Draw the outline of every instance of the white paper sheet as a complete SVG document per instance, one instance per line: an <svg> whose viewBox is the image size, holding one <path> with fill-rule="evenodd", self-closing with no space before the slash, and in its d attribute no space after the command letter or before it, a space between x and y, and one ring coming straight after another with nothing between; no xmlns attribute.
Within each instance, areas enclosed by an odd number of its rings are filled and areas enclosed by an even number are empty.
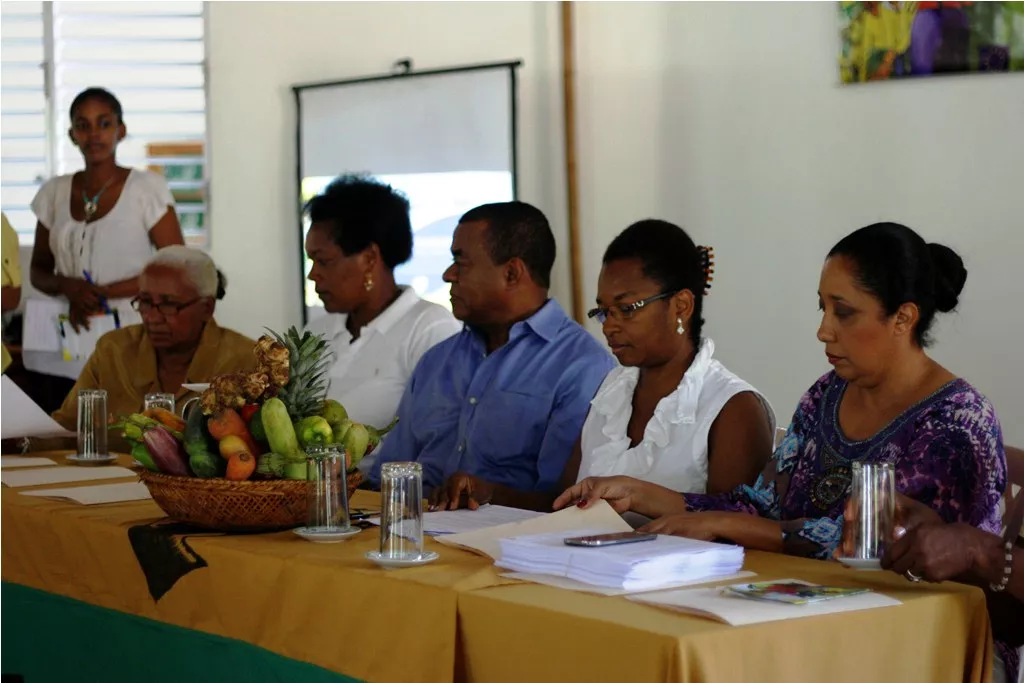
<svg viewBox="0 0 1024 683"><path fill-rule="evenodd" d="M103 504L130 501L152 499L148 489L142 482L123 483L53 489L36 490L21 492L26 495L69 501L85 505Z"/></svg>
<svg viewBox="0 0 1024 683"><path fill-rule="evenodd" d="M477 552L498 560L501 556L500 539L519 536L552 532L591 529L600 529L605 532L615 532L630 531L631 527L611 507L607 502L602 500L583 509L572 506L551 514L544 514L535 518L463 533L438 536L437 540L444 544Z"/></svg>
<svg viewBox="0 0 1024 683"><path fill-rule="evenodd" d="M756 576L753 572L741 571L730 575L716 578L684 582L649 590L629 590L601 587L585 583L564 577L518 572L508 572L500 575L504 577L575 591L592 593L607 596L619 596L677 589L684 587L735 581L734 580Z"/></svg>
<svg viewBox="0 0 1024 683"><path fill-rule="evenodd" d="M59 324L61 339L61 348L64 361L85 361L91 356L100 338L109 332L116 330L118 325L116 317L112 314L107 314L90 317L88 330L83 328L76 332L69 322L65 321Z"/></svg>
<svg viewBox="0 0 1024 683"><path fill-rule="evenodd" d="M22 347L25 351L61 352L61 341L58 322L58 317L68 312L68 301L61 299L39 298L31 297L25 303L25 309L23 323L23 334Z"/></svg>
<svg viewBox="0 0 1024 683"><path fill-rule="evenodd" d="M19 487L43 485L118 478L136 477L135 473L123 467L112 466L81 467L77 466L61 466L33 469L19 469L12 471L0 470L0 478L3 484L15 488Z"/></svg>
<svg viewBox="0 0 1024 683"><path fill-rule="evenodd" d="M485 505L474 511L466 509L451 511L443 511L427 512L423 514L423 533L430 536L471 532L501 525L523 521L542 516L546 513L494 505ZM380 525L380 517L376 517L366 520L375 525Z"/></svg>
<svg viewBox="0 0 1024 683"><path fill-rule="evenodd" d="M39 466L52 466L57 464L49 458L39 457L30 457L11 455L0 456L0 468L38 467Z"/></svg>
<svg viewBox="0 0 1024 683"><path fill-rule="evenodd" d="M901 605L900 601L882 594L873 592L802 605L795 605L722 595L720 587L678 590L627 596L629 600L708 618L736 626L885 607ZM778 579L778 581L789 581L811 585L807 582L795 579Z"/></svg>
<svg viewBox="0 0 1024 683"><path fill-rule="evenodd" d="M27 396L27 394L8 377L4 375L0 381L0 389L2 389L2 401L0 401L0 438L11 439L26 437L50 437L75 436L75 433L64 429Z"/></svg>

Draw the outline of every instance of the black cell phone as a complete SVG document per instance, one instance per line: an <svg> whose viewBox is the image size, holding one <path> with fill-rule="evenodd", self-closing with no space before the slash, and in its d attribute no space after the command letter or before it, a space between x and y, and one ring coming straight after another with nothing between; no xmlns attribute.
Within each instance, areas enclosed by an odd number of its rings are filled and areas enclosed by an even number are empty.
<svg viewBox="0 0 1024 683"><path fill-rule="evenodd" d="M630 531L569 538L564 539L565 545L584 547L601 547L633 543L656 540L657 534L635 531Z"/></svg>

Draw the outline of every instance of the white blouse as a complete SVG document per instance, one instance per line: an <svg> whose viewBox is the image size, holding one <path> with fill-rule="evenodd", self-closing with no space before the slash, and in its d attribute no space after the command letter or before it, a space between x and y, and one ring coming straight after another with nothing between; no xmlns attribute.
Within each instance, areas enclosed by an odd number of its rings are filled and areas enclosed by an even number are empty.
<svg viewBox="0 0 1024 683"><path fill-rule="evenodd" d="M765 406L773 436L776 424L774 412L764 396L713 358L714 342L705 338L698 353L676 390L660 400L639 444L632 448L626 432L632 413L632 401L639 377L639 367L618 367L608 375L592 402L581 436L582 459L577 481L590 476L625 475L660 485L679 492L706 493L708 473L708 434L720 411L731 398L742 392L754 392Z"/></svg>
<svg viewBox="0 0 1024 683"><path fill-rule="evenodd" d="M336 357L330 372L328 397L340 401L353 421L380 428L388 425L394 418L407 383L422 355L435 345L461 331L462 323L456 320L449 311L438 305L421 299L412 288L402 287L402 293L388 308L361 330L359 338L354 341L346 326L347 314L324 314L309 322L306 329L314 333L324 335ZM373 461L372 454L363 459L368 468Z"/></svg>
<svg viewBox="0 0 1024 683"><path fill-rule="evenodd" d="M82 279L86 270L95 284L102 286L138 276L154 253L149 232L175 203L164 176L146 170L131 169L116 203L106 215L90 223L76 220L71 216L71 204L83 201L81 196L72 197L72 173L52 178L41 187L30 205L39 222L49 230L49 245L54 256L57 275ZM87 354L78 360L65 361L58 351L26 350L22 353L26 368L40 373L77 379L87 360ZM139 314L132 310L128 298L107 301L111 309L116 309L122 327L142 322ZM36 321L42 313L27 305L25 325L53 325L49 320ZM37 292L33 297L48 298Z"/></svg>
<svg viewBox="0 0 1024 683"><path fill-rule="evenodd" d="M146 170L132 169L113 208L106 215L90 223L75 220L71 214L71 202L81 202L81 197L71 197L73 174L55 177L43 185L32 202L32 209L40 223L49 230L49 243L55 259L57 273L67 277L83 278L83 271L89 272L95 284L104 285L135 277L143 270L153 253L149 232L175 203L168 184L162 176Z"/></svg>

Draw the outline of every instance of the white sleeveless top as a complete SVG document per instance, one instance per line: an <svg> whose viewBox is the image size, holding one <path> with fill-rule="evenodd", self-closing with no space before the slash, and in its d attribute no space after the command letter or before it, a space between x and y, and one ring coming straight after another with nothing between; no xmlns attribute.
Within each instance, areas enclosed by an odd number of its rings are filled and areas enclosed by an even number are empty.
<svg viewBox="0 0 1024 683"><path fill-rule="evenodd" d="M590 476L626 475L685 493L706 493L708 473L708 438L711 427L721 410L730 399L739 393L754 392L761 401L768 415L772 436L777 426L774 413L766 398L749 384L732 373L713 357L714 342L705 338L693 362L675 391L660 400L639 444L632 449L626 432L632 412L632 399L639 379L639 368L620 366L609 373L592 402L581 436L582 458L577 481Z"/></svg>

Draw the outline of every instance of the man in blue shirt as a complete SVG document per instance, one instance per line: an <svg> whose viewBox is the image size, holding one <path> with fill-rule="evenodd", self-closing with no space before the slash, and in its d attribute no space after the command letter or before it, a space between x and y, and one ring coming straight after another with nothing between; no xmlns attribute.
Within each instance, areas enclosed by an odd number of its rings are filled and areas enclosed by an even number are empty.
<svg viewBox="0 0 1024 683"><path fill-rule="evenodd" d="M417 365L398 408L399 425L383 442L369 479L379 487L381 466L392 461L417 461L424 467L424 489L433 502L450 508L492 503L522 507L542 507L557 494L564 467L581 432L590 402L615 361L597 340L571 319L548 293L551 269L555 258L555 241L546 218L538 209L521 201L480 206L463 215L455 231L452 246L453 263L443 276L451 286L452 313L466 324L462 332L428 350Z"/></svg>

